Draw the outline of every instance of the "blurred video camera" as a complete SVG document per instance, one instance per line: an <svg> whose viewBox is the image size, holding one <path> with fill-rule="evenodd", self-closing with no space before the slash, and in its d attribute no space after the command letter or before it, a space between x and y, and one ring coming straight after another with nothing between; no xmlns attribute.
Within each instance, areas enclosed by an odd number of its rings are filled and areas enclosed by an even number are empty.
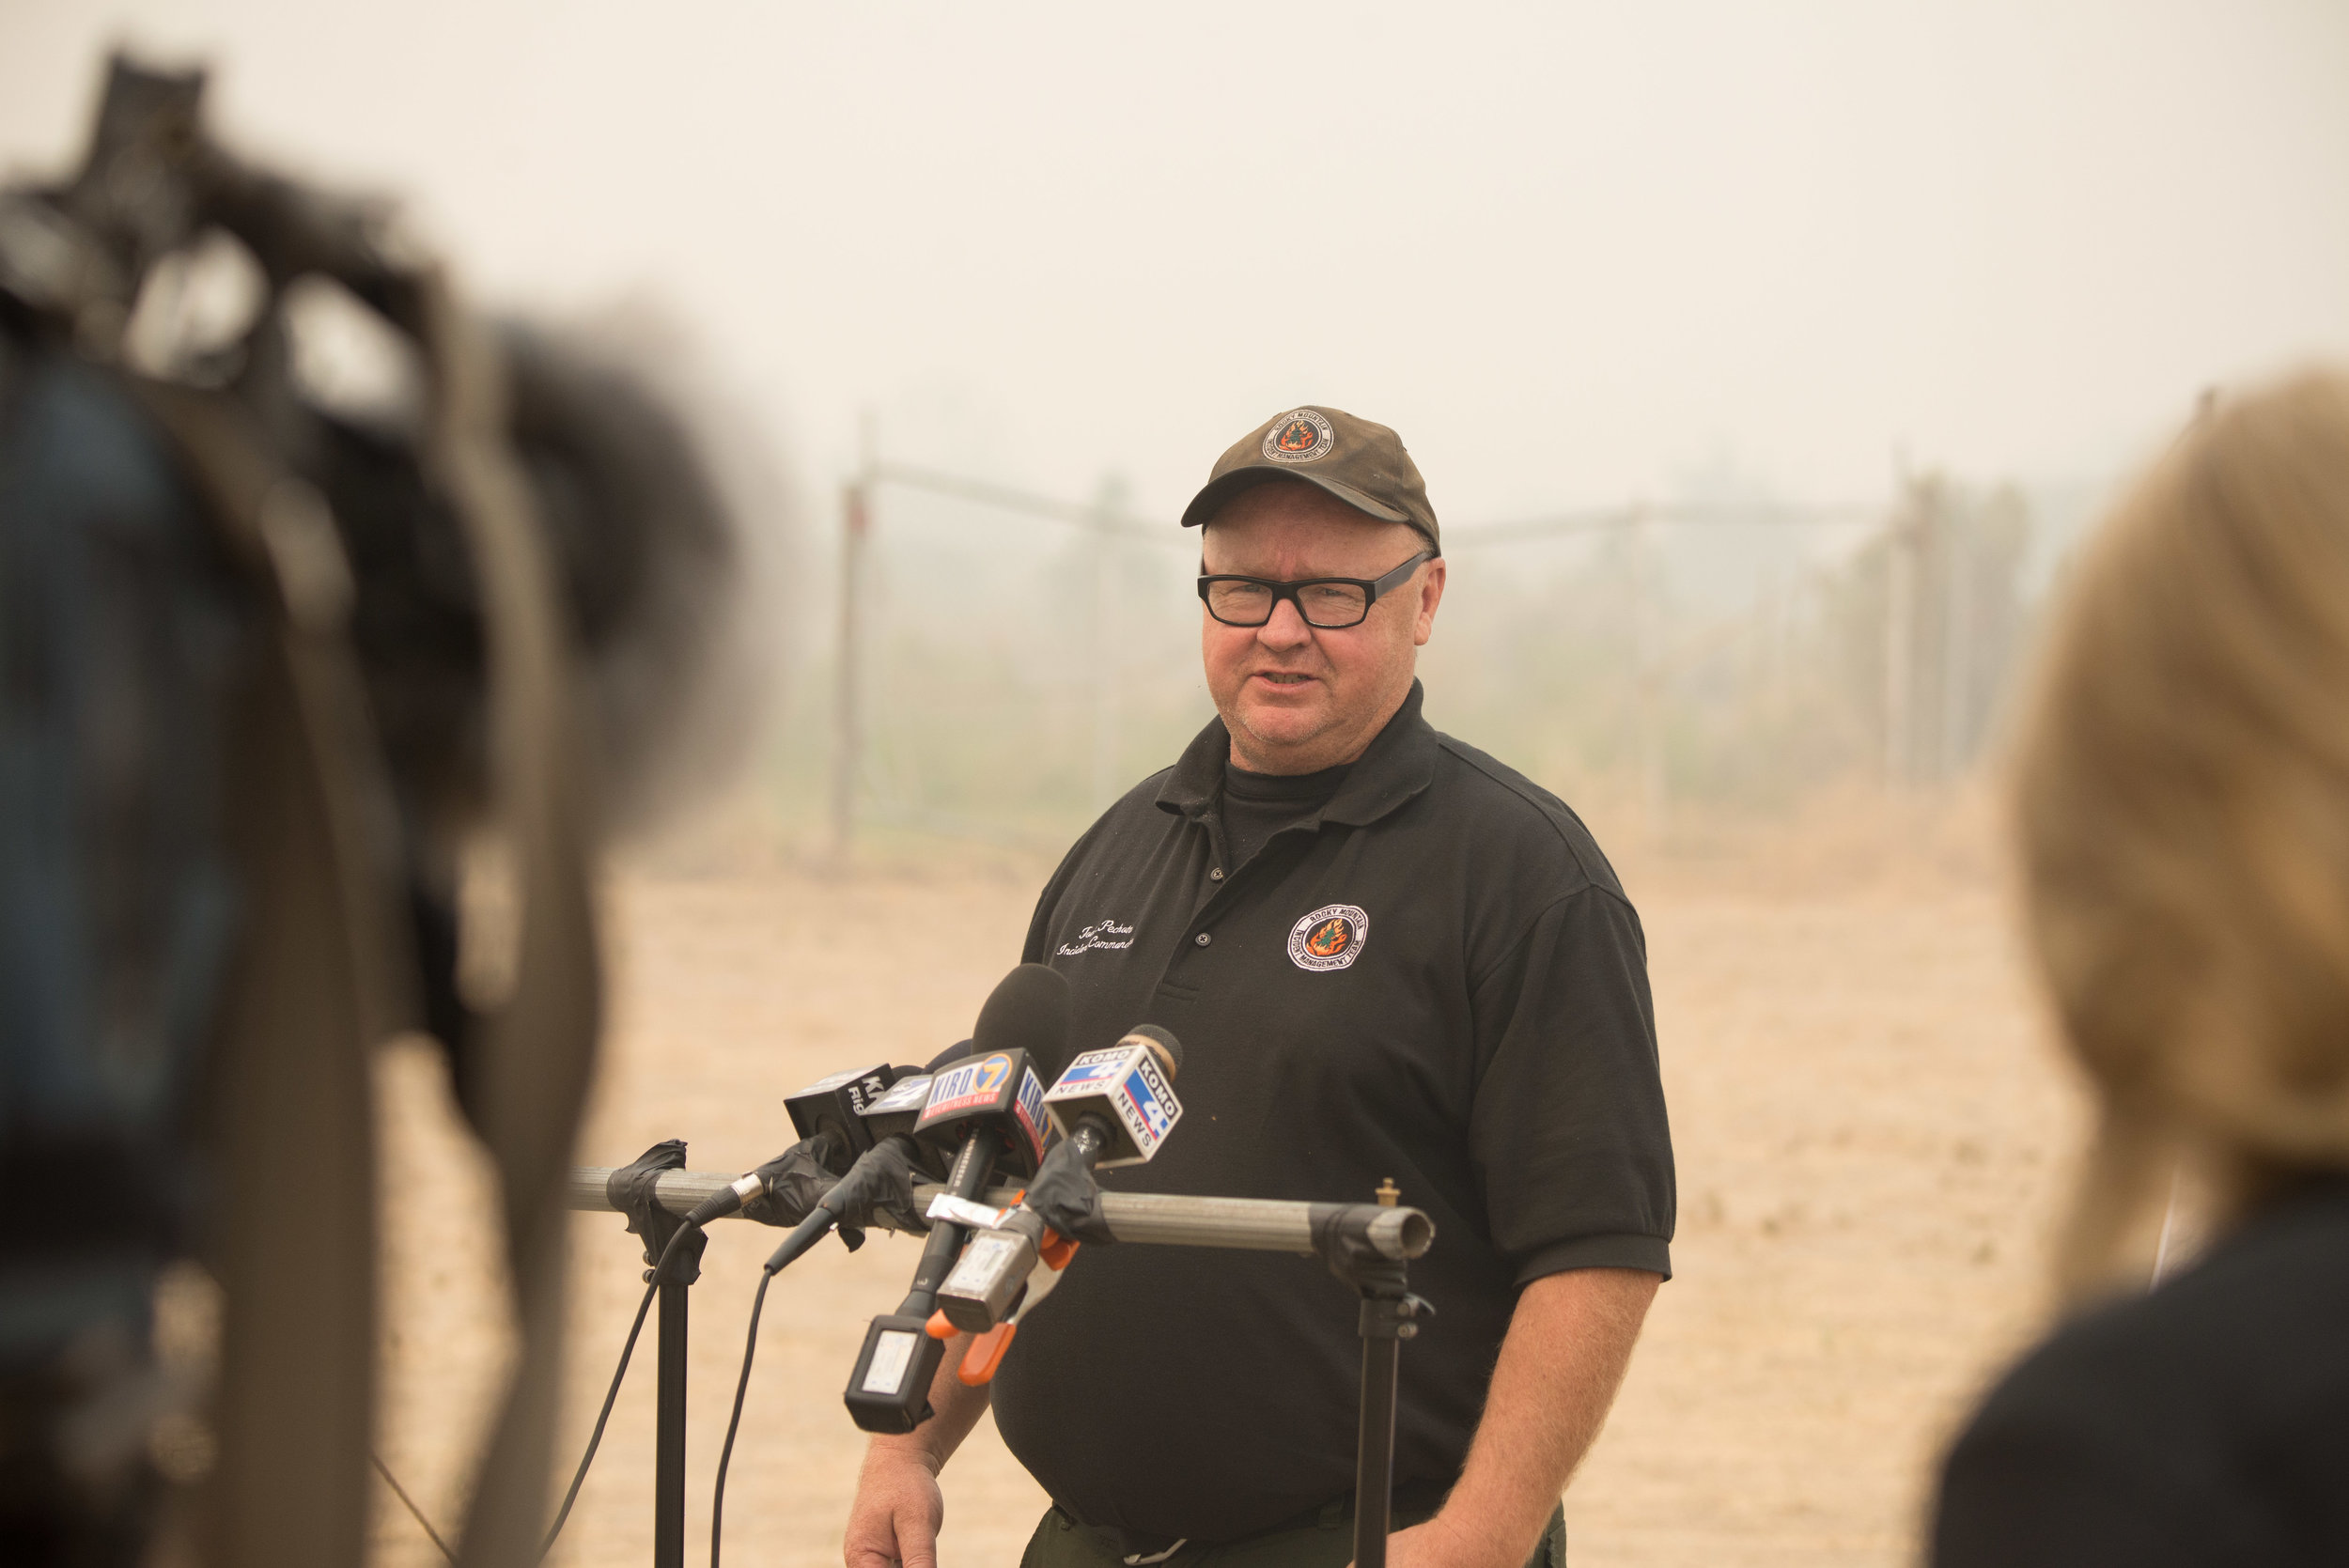
<svg viewBox="0 0 2349 1568"><path fill-rule="evenodd" d="M377 204L331 194L240 162L206 132L202 75L152 72L115 58L83 165L63 182L0 189L0 1176L9 1184L0 1209L0 1536L76 1562L139 1561L179 1482L203 1481L201 1554L239 1565L360 1560L373 1381L374 1181L366 1051L396 1032L428 1032L447 1050L460 1105L498 1167L522 1348L466 1530L465 1561L525 1561L540 1527L560 1310L562 1179L591 1066L600 1002L591 881L597 843L666 804L746 732L752 531L684 403L607 344L482 318ZM174 1404L148 1349L155 1282L168 1264L194 1256L219 1283L222 1373L208 1405L174 1417L201 1440L159 1440ZM467 856L488 842L503 873L504 962L494 986L461 985Z"/></svg>

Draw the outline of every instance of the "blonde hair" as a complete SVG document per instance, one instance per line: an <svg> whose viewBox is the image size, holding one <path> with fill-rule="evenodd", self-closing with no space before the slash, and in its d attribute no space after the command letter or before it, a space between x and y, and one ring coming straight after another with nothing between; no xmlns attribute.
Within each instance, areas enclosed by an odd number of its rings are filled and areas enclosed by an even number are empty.
<svg viewBox="0 0 2349 1568"><path fill-rule="evenodd" d="M2064 1281L2076 1295L2104 1281L2181 1157L2198 1157L2233 1215L2299 1172L2349 1167L2349 378L2321 371L2206 411L2117 510L2085 557L2057 628L2020 742L2015 804L2030 932L2068 1045L2095 1085L2101 1116L2064 1247Z"/></svg>

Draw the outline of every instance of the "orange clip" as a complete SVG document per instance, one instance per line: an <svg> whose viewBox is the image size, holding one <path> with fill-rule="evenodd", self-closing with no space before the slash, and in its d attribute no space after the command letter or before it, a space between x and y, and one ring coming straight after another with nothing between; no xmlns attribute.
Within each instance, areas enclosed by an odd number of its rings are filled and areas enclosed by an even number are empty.
<svg viewBox="0 0 2349 1568"><path fill-rule="evenodd" d="M1063 1237L1048 1227L1039 1249L1039 1258L1048 1266L1056 1272L1065 1269L1081 1244L1074 1240Z"/></svg>
<svg viewBox="0 0 2349 1568"><path fill-rule="evenodd" d="M933 1312L925 1327L929 1337L941 1341L950 1341L960 1331L950 1323L941 1310Z"/></svg>
<svg viewBox="0 0 2349 1568"><path fill-rule="evenodd" d="M1017 1323L1004 1321L985 1333L975 1337L957 1371L958 1380L966 1386L980 1387L989 1382L994 1377L1017 1330Z"/></svg>

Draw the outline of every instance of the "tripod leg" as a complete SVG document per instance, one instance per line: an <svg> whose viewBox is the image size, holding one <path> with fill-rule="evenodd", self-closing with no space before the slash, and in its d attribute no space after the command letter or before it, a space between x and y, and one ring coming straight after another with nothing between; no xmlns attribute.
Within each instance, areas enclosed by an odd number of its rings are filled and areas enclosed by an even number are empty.
<svg viewBox="0 0 2349 1568"><path fill-rule="evenodd" d="M1356 1483L1354 1568L1384 1568L1391 1518L1391 1501L1400 1344L1391 1327L1384 1334L1364 1334L1361 1411ZM1370 1328L1370 1303L1365 1301L1364 1328Z"/></svg>
<svg viewBox="0 0 2349 1568"><path fill-rule="evenodd" d="M686 1283L663 1283L659 1289L659 1306L654 1560L656 1568L685 1568L686 1409L689 1296Z"/></svg>

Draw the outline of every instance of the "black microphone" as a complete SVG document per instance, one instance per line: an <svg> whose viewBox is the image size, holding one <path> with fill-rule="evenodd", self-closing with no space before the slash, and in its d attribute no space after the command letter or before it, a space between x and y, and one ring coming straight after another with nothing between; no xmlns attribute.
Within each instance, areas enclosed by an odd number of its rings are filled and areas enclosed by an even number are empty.
<svg viewBox="0 0 2349 1568"><path fill-rule="evenodd" d="M973 1348L962 1370L963 1381L974 1385L991 1378L1019 1319L1054 1286L1075 1252L1078 1238L1047 1219L1098 1210L1094 1171L1145 1162L1153 1157L1183 1110L1171 1086L1181 1066L1183 1048L1170 1031L1148 1024L1136 1026L1112 1048L1078 1055L1045 1096L1046 1109L1062 1136L1019 1208L1001 1224L977 1232L938 1292L938 1309L948 1324L961 1331L989 1336L1000 1327L1007 1331Z"/></svg>
<svg viewBox="0 0 2349 1568"><path fill-rule="evenodd" d="M971 1055L975 1042L966 1039L939 1053L925 1066L908 1071L889 1094L867 1112L865 1122L875 1142L894 1134L911 1135L927 1103L928 1087L937 1073ZM926 1142L913 1148L917 1166L933 1180L945 1181L955 1151L952 1147Z"/></svg>
<svg viewBox="0 0 2349 1568"><path fill-rule="evenodd" d="M884 1095L905 1070L884 1063L831 1075L786 1097L784 1105L801 1141L790 1150L747 1173L686 1214L684 1223L697 1228L735 1213L770 1190L778 1175L801 1155L811 1157L826 1172L841 1175L874 1141L863 1117L867 1106Z"/></svg>
<svg viewBox="0 0 2349 1568"><path fill-rule="evenodd" d="M956 1149L947 1182L949 1199L969 1205L984 1191L999 1164L1021 1175L1033 1174L1043 1159L1048 1139L1044 1084L1057 1080L1067 1059L1068 991L1065 978L1044 965L1021 965L998 985L980 1012L970 1055L936 1073L913 1135L915 1142ZM934 1223L908 1295L895 1312L874 1317L844 1396L853 1421L866 1432L909 1433L932 1414L926 1396L944 1347L930 1330L937 1292L960 1251L968 1226L938 1212L933 1204Z"/></svg>
<svg viewBox="0 0 2349 1568"><path fill-rule="evenodd" d="M922 1154L910 1136L926 1102L934 1068L966 1056L972 1043L965 1040L939 1054L928 1066L899 1066L890 1069L895 1079L883 1094L867 1099L854 1110L863 1144L856 1159L799 1222L762 1266L768 1276L780 1272L839 1224L852 1250L862 1244L861 1227L875 1207L910 1213L912 1176L922 1166ZM943 1177L943 1168L923 1173Z"/></svg>
<svg viewBox="0 0 2349 1568"><path fill-rule="evenodd" d="M776 1249L762 1267L770 1276L787 1266L837 1225L853 1250L863 1243L859 1228L875 1209L911 1217L911 1186L916 1173L942 1182L948 1176L952 1151L941 1155L934 1144L916 1143L911 1135L926 1105L935 1073L972 1054L974 1041L963 1040L939 1053L924 1067L895 1067L896 1080L883 1095L868 1103L860 1116L869 1145Z"/></svg>
<svg viewBox="0 0 2349 1568"><path fill-rule="evenodd" d="M830 1133L843 1151L839 1162L832 1167L835 1173L844 1172L852 1159L871 1147L874 1140L866 1120L872 1109L901 1078L917 1070L882 1064L829 1076L785 1098L785 1106L795 1129L803 1139Z"/></svg>

